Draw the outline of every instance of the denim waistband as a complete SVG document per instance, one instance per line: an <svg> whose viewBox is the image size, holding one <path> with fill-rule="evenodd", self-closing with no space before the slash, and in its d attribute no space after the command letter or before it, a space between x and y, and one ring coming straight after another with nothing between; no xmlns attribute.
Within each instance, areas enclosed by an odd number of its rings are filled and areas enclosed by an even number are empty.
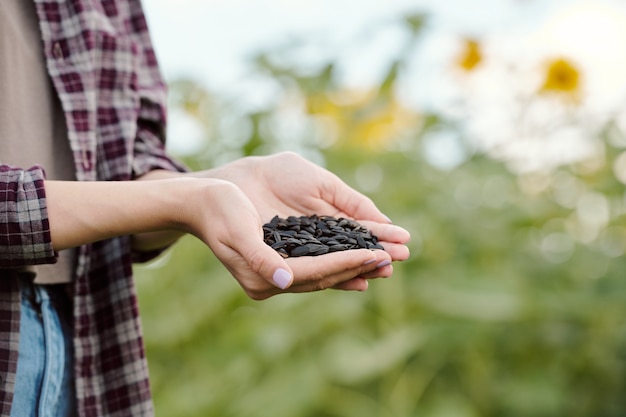
<svg viewBox="0 0 626 417"><path fill-rule="evenodd" d="M45 301L49 301L57 311L59 315L63 317L67 322L71 322L72 310L71 305L71 301L67 293L67 287L63 284L51 284L49 285L35 284L31 278L27 277L21 277L19 280L22 297L28 299L34 308L38 308L41 303Z"/></svg>

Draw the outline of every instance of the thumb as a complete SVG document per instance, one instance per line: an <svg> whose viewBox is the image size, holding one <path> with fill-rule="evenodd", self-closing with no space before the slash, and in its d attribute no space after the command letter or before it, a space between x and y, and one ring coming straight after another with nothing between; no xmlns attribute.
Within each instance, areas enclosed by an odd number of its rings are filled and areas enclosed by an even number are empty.
<svg viewBox="0 0 626 417"><path fill-rule="evenodd" d="M256 247L247 252L252 254L248 260L248 262L253 271L275 286L281 289L287 289L293 282L293 272L284 259L280 254L264 242L255 240Z"/></svg>
<svg viewBox="0 0 626 417"><path fill-rule="evenodd" d="M278 267L274 270L272 277L272 281L278 288L282 289L286 289L292 284L293 280L293 275L288 268Z"/></svg>
<svg viewBox="0 0 626 417"><path fill-rule="evenodd" d="M240 188L231 183L226 182L217 204L210 206L213 210L210 215L219 220L210 231L205 228L201 229L207 233L205 240L218 257L247 291L254 291L253 288L259 288L259 279L281 289L285 289L293 283L293 274L286 262L279 253L264 242L262 224L256 209Z"/></svg>

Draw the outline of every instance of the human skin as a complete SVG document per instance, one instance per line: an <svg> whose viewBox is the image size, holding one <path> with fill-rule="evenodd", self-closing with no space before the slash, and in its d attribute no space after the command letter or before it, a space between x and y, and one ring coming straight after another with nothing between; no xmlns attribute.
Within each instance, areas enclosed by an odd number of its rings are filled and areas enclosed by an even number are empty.
<svg viewBox="0 0 626 417"><path fill-rule="evenodd" d="M133 235L133 247L146 250L167 246L186 233L194 235L206 244L236 279L249 297L259 300L284 292L308 292L331 288L362 291L368 288L368 279L392 276L392 262L408 259L409 253L406 244L411 236L407 231L390 223L370 199L348 186L335 175L293 153L281 153L272 156L245 158L215 169L188 173L179 173L161 170L153 171L135 181L111 182L80 182L46 181L45 186L53 248L60 250L120 235ZM353 218L371 229L386 250L351 250L314 257L284 258L263 242L262 225L276 214L281 216L310 214L314 213Z"/></svg>

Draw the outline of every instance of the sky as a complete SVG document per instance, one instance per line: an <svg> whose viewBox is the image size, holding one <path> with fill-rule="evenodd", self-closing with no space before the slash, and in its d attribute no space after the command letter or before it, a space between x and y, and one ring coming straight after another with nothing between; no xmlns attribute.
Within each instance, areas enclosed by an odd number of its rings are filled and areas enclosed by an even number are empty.
<svg viewBox="0 0 626 417"><path fill-rule="evenodd" d="M617 0L351 0L320 0L313 2L297 0L143 0L156 46L167 74L190 73L217 80L226 80L245 55L252 51L264 48L298 35L305 35L310 38L330 40L340 45L368 29L369 25L389 21L408 11L425 11L432 17L431 28L440 35L453 33L486 36L525 37L555 20L562 20L561 24L550 29L543 28L543 41L546 46L571 49L582 48L589 52L601 53L597 40L613 39L608 48L614 47L615 43L623 41L624 29L616 30L610 20L617 9L625 10L624 2Z"/></svg>
<svg viewBox="0 0 626 417"><path fill-rule="evenodd" d="M510 31L536 22L557 0L541 1L525 0L536 5L518 7L524 0L384 0L319 0L314 2L296 0L144 0L145 6L157 51L166 76L192 75L220 89L228 89L228 84L234 84L245 72L245 59L251 52L269 48L287 40L304 36L308 39L330 45L332 50L354 43L359 36L363 36L371 25L383 25L396 19L407 11L425 11L432 15L435 31L443 34L454 32L468 34L494 32L504 29ZM377 52L383 57L386 50L394 50L394 39L391 33L387 42L380 40ZM357 74L365 80L369 74ZM367 51L371 66L371 51Z"/></svg>
<svg viewBox="0 0 626 417"><path fill-rule="evenodd" d="M297 0L143 0L157 53L166 79L189 76L206 85L210 90L240 102L241 106L256 107L271 99L272 90L251 75L248 59L254 52L271 49L296 39L306 39L311 46L300 50L294 59L314 65L326 59L340 58L346 85L373 85L380 77L390 59L402 44L404 34L394 22L408 12L422 12L428 15L427 41L421 45L402 96L407 102L419 108L446 109L459 92L451 85L449 75L444 73L458 49L461 37L480 37L486 52L524 68L538 65L548 57L565 56L579 64L585 73L585 85L594 108L605 113L619 111L626 95L626 2L618 0L318 0L314 2ZM482 79L477 78L473 87L477 93L479 105L501 95L503 84L498 84L498 68L486 69ZM494 120L477 120L488 127Z"/></svg>

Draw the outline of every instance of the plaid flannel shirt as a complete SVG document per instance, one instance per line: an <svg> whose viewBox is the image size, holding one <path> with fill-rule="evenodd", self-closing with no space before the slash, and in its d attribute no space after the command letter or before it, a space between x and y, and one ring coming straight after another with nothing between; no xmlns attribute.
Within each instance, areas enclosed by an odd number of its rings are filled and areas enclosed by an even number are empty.
<svg viewBox="0 0 626 417"><path fill-rule="evenodd" d="M131 180L153 169L186 170L183 166L167 157L164 147L166 88L157 65L140 0L34 0L39 18L48 71L62 104L68 128L68 134L74 158L77 179L81 181L108 180ZM140 260L131 252L130 237L121 237L84 246L79 249L74 286L74 314L75 378L79 416L150 416L153 411L136 297L132 279L132 260ZM0 164L0 269L54 262L56 255L51 245L45 198L43 167L20 168ZM18 351L20 296L15 281L0 275L0 415L8 416L13 395ZM155 254L142 254L144 260Z"/></svg>

